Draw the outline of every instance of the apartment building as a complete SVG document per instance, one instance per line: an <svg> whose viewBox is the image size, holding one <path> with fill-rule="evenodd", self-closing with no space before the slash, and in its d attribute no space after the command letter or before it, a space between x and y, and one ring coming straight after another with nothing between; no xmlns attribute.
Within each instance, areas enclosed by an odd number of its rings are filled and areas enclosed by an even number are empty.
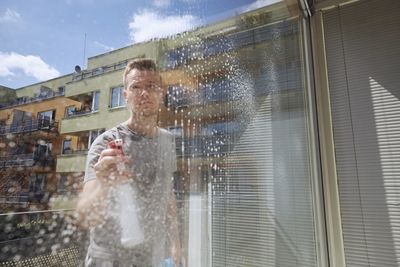
<svg viewBox="0 0 400 267"><path fill-rule="evenodd" d="M59 124L66 111L65 106L76 106L77 102L64 98L65 81L70 79L69 75L15 90L13 95L9 96L7 102L2 102L0 112L1 124L0 128L1 148L0 166L1 170L1 208L3 212L8 211L47 210L49 198L59 193L60 180L56 174L56 155L60 153L61 145L61 140L59 132Z"/></svg>

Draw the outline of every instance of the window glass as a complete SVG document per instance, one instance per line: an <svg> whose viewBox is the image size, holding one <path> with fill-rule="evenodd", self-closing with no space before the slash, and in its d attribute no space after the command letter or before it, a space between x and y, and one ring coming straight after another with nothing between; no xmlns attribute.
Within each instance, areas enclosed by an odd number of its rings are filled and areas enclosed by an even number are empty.
<svg viewBox="0 0 400 267"><path fill-rule="evenodd" d="M123 106L125 106L125 100L124 102L123 92L124 88L121 86L117 87L115 87L111 89L111 108Z"/></svg>
<svg viewBox="0 0 400 267"><path fill-rule="evenodd" d="M74 106L69 106L68 108L67 106L65 113L66 113L66 117L70 117L70 116L74 115L75 111L76 111L76 107Z"/></svg>
<svg viewBox="0 0 400 267"><path fill-rule="evenodd" d="M71 143L73 142L70 140L64 140L63 143L63 154L68 154L72 152Z"/></svg>
<svg viewBox="0 0 400 267"><path fill-rule="evenodd" d="M105 131L104 129L99 129L97 130L93 130L89 132L89 137L90 135L89 142L89 148L91 145L97 137Z"/></svg>
<svg viewBox="0 0 400 267"><path fill-rule="evenodd" d="M92 104L92 111L98 111L99 107L99 103L100 91L97 91L93 93Z"/></svg>
<svg viewBox="0 0 400 267"><path fill-rule="evenodd" d="M48 121L53 121L55 118L55 110L48 110L50 111L46 111L40 112L38 114L38 118Z"/></svg>
<svg viewBox="0 0 400 267"><path fill-rule="evenodd" d="M86 44L83 50L84 64L75 66L82 58L70 62L68 53L61 50L64 60L74 69L59 75L52 67L58 64L45 65L46 79L14 90L0 87L7 100L0 99L0 121L6 121L0 128L0 229L0 261L23 266L173 266L172 260L181 261L175 266L268 266L317 266L316 217L313 202L310 144L315 141L309 139L306 76L303 34L307 29L303 27L296 5L288 6L291 1L242 1L149 1L138 14L120 20L133 20L125 27L114 27L119 20L108 20L103 32L131 29L130 41L107 45L100 43L101 36L82 33ZM100 23L104 16L96 12L101 9L114 14L120 7L120 1L106 4L101 1L60 1L71 10L78 10L72 17L81 24L90 19L92 24ZM128 94L129 106L125 103L123 86L111 87L123 83L124 70L129 61L142 62L140 67L153 69L152 62L144 59L153 60L158 71L131 71L125 79L131 79L139 88L152 87L141 94ZM150 31L176 29L169 35L153 36ZM56 39L69 34L68 30L57 28ZM132 5L125 2L124 12L129 13ZM165 13L150 13L149 6ZM211 5L214 16L207 17ZM182 15L194 11L198 15ZM110 37L101 42L117 40ZM187 21L190 27L183 29ZM49 0L49 5L58 5Z"/></svg>

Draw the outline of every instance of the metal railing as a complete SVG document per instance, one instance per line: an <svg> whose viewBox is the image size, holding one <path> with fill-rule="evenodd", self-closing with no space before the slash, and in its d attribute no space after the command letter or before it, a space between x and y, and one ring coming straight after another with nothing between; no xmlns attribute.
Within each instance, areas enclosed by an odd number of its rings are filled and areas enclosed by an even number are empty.
<svg viewBox="0 0 400 267"><path fill-rule="evenodd" d="M76 110L69 112L71 113L66 113L65 118L70 118L79 116L83 115L97 112L97 110L86 110L82 109L80 110Z"/></svg>
<svg viewBox="0 0 400 267"><path fill-rule="evenodd" d="M44 100L49 99L60 96L64 96L64 92L51 92L53 93L48 93L45 95L40 95L33 97L24 97L11 101L10 103L0 104L0 109L2 109L20 105L37 102Z"/></svg>
<svg viewBox="0 0 400 267"><path fill-rule="evenodd" d="M0 196L0 204L20 204L25 204L29 203L29 196L25 195L15 195L11 196Z"/></svg>
<svg viewBox="0 0 400 267"><path fill-rule="evenodd" d="M54 166L55 161L53 155L50 154L46 155L40 155L32 153L30 154L17 154L0 157L0 169L4 168L17 167L31 167L35 165L43 167L50 167Z"/></svg>
<svg viewBox="0 0 400 267"><path fill-rule="evenodd" d="M185 157L197 157L218 156L223 156L229 153L233 148L235 141L236 136L232 135L222 135L218 136L200 136L182 139L181 137L176 138L176 153L178 158Z"/></svg>
<svg viewBox="0 0 400 267"><path fill-rule="evenodd" d="M17 123L10 125L0 126L0 135L13 134L25 133L37 131L43 131L41 130L50 131L57 130L58 128L58 122L44 119L38 119L36 120L32 120L25 122Z"/></svg>
<svg viewBox="0 0 400 267"><path fill-rule="evenodd" d="M62 153L62 155L79 155L86 154L88 153L88 149L64 149Z"/></svg>
<svg viewBox="0 0 400 267"><path fill-rule="evenodd" d="M75 229L71 223L74 210L68 209L60 210L49 210L7 213L0 214L0 228L4 230L0 234L0 246L3 250L0 254L0 262L6 262L10 265L0 265L1 266L57 266L65 264L69 266L80 266L82 265L87 245L87 232ZM70 255L64 255L60 257L67 249Z"/></svg>
<svg viewBox="0 0 400 267"><path fill-rule="evenodd" d="M74 82L93 77L106 73L117 70L124 69L126 66L129 60L126 60L112 65L100 67L95 69L87 70L82 71L78 73L74 73L72 78L72 82Z"/></svg>

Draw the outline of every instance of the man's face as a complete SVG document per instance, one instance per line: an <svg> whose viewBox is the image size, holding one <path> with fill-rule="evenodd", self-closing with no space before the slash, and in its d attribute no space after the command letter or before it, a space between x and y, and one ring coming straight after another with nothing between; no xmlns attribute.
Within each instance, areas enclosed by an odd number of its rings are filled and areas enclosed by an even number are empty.
<svg viewBox="0 0 400 267"><path fill-rule="evenodd" d="M129 107L133 114L139 114L146 117L156 115L162 101L162 91L160 81L160 76L157 72L153 71L143 71L135 69L131 70L126 77L126 81L127 87L124 91L124 95L127 102L127 106Z"/></svg>

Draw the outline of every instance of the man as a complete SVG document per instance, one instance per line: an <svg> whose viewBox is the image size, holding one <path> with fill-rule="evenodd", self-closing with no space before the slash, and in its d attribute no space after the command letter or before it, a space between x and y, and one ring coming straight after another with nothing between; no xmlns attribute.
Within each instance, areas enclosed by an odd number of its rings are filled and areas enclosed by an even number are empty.
<svg viewBox="0 0 400 267"><path fill-rule="evenodd" d="M172 174L176 169L175 146L172 134L157 126L159 107L163 101L163 93L161 87L161 78L153 61L148 59L138 59L128 63L124 73L124 94L130 114L129 120L101 134L93 143L88 154L83 190L77 206L78 219L82 225L90 228L90 243L86 260L85 266L157 266L171 254L175 262L179 262L181 256L178 229L176 203L172 185ZM142 243L128 248L121 241L121 224L118 212L123 204L118 204L118 198L121 193L119 189L125 186L130 186L133 192L132 197L137 203L137 217L144 236ZM110 142L116 139L122 139L123 143L122 150L115 148L110 148ZM172 249L166 252L166 246Z"/></svg>

